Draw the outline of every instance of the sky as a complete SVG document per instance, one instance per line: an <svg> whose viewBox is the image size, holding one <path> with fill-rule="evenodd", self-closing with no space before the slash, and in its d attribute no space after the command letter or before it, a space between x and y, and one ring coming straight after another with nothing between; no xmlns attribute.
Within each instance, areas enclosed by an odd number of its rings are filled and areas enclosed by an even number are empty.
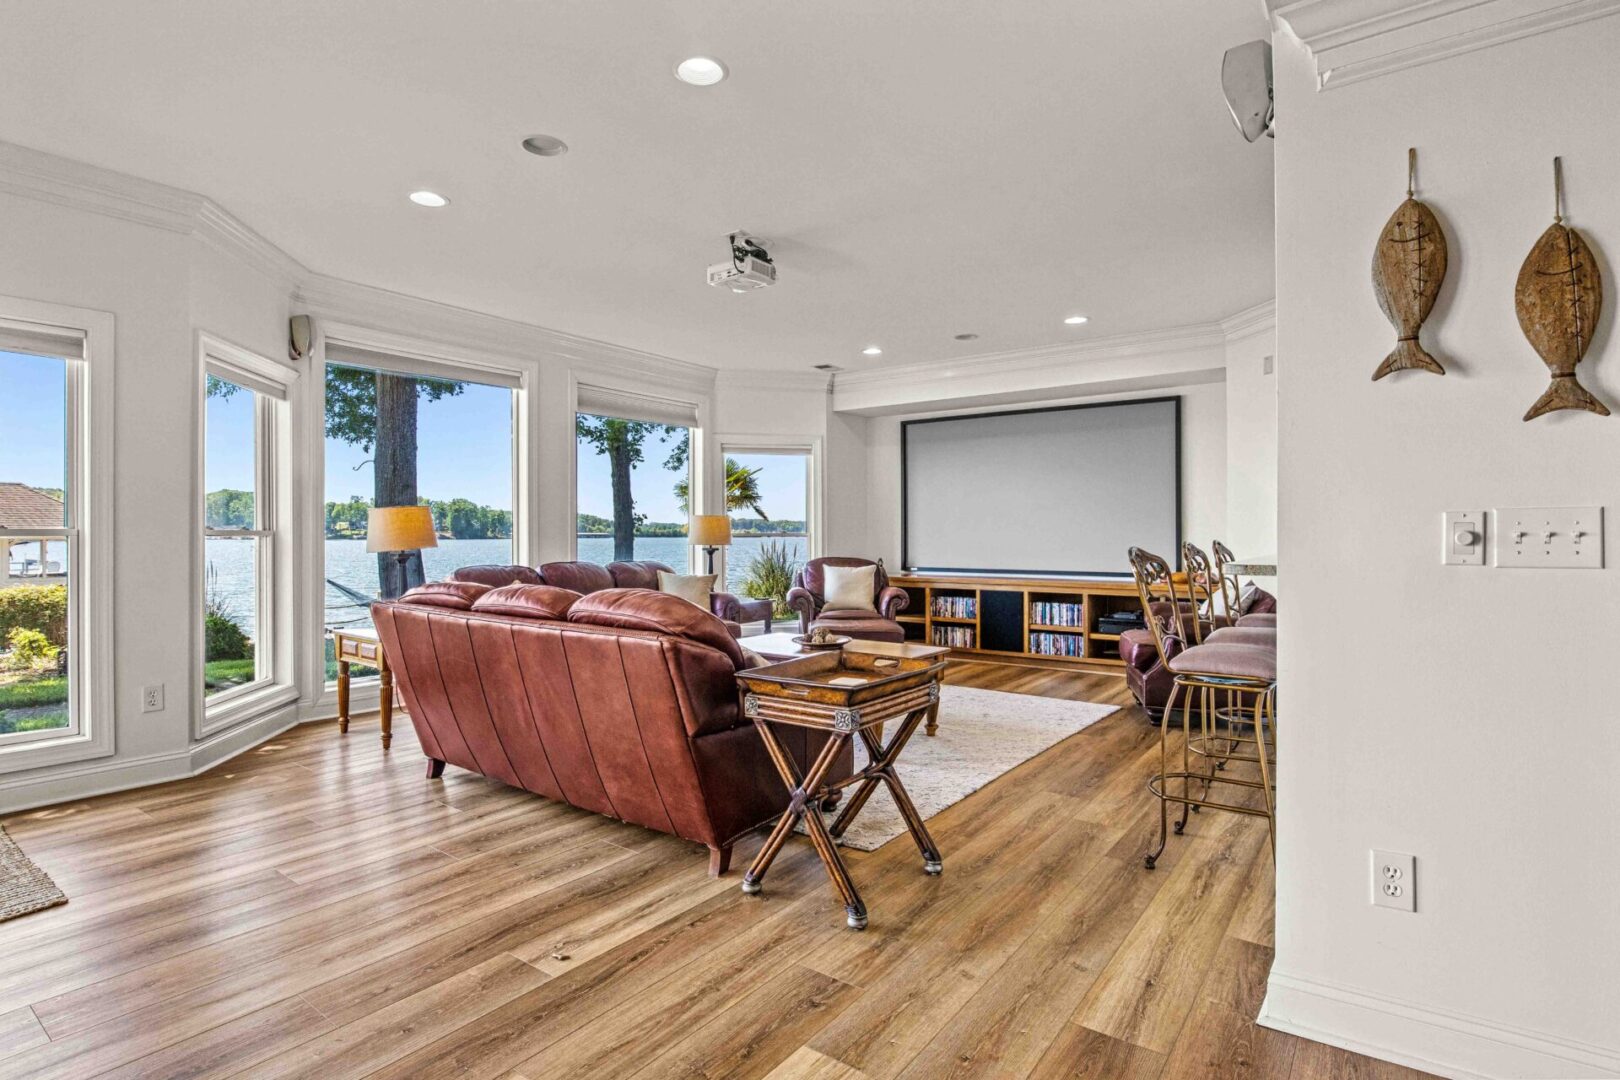
<svg viewBox="0 0 1620 1080"><path fill-rule="evenodd" d="M36 487L63 488L65 483L66 362L60 359L0 352L0 481L21 483Z"/></svg>

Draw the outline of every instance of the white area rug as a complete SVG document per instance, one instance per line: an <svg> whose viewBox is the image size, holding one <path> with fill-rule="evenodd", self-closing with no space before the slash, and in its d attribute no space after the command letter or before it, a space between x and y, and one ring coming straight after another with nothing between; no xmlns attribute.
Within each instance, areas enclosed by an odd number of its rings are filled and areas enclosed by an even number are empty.
<svg viewBox="0 0 1620 1080"><path fill-rule="evenodd" d="M938 734L930 738L920 726L898 759L897 773L925 821L1027 760L1118 710L1116 706L946 685L942 689ZM874 850L905 831L905 825L885 786L881 783L842 840L842 846L864 851ZM858 770L868 763L864 746L855 741L855 763Z"/></svg>

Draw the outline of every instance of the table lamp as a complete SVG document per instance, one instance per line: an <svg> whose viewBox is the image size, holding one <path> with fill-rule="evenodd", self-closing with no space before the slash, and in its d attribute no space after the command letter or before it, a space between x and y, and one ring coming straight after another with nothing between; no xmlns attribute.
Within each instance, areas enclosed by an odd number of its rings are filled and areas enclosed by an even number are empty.
<svg viewBox="0 0 1620 1080"><path fill-rule="evenodd" d="M726 515L692 515L689 528L689 543L693 546L702 546L707 558L706 573L714 574L714 556L721 546L729 545L732 539L730 518Z"/></svg>
<svg viewBox="0 0 1620 1080"><path fill-rule="evenodd" d="M405 577L405 568L413 551L438 546L430 508L424 505L371 508L368 512L367 551L374 553L393 553L401 567L401 578Z"/></svg>

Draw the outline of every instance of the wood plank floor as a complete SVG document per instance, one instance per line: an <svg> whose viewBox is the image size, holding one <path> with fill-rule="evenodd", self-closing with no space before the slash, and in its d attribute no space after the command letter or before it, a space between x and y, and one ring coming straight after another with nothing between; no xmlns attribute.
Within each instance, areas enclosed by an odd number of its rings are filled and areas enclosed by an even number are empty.
<svg viewBox="0 0 1620 1080"><path fill-rule="evenodd" d="M992 664L953 664L951 683L1128 705L929 821L947 863L942 878L924 876L904 835L878 852L847 856L872 913L868 931L851 933L808 844L792 840L757 898L739 893L739 872L708 880L703 848L531 796L455 769L429 783L407 720L384 755L371 723L306 725L197 779L10 816L3 824L70 897L69 905L0 924L0 1073L7 1077L469 1077L541 1080L552 1078L763 1077L779 1080L972 1077L1213 1078L1403 1080L1420 1074L1254 1026L1271 956L1272 867L1261 820L1213 813L1195 816L1152 873L1139 860L1157 817L1144 786L1158 743L1117 676ZM736 854L745 867L757 839Z"/></svg>

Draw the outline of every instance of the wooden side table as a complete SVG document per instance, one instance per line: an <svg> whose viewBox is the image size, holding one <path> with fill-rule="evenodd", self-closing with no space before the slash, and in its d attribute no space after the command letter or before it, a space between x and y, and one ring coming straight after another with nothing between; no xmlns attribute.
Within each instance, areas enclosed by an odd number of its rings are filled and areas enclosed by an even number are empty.
<svg viewBox="0 0 1620 1080"><path fill-rule="evenodd" d="M390 748L393 699L393 679L380 639L373 629L357 628L333 628L330 633L334 642L334 650L338 668L337 684L339 733L347 733L350 719L350 664L355 663L377 668L380 683L379 704L382 748Z"/></svg>
<svg viewBox="0 0 1620 1080"><path fill-rule="evenodd" d="M938 702L944 658L906 657L839 649L737 673L746 715L753 721L774 764L790 792L790 803L744 876L741 887L745 893L760 893L764 875L800 819L845 906L847 926L860 931L868 926L867 910L836 848L836 843L861 811L880 781L886 784L923 859L924 873L937 876L943 870L942 857L899 778L894 765L908 741ZM791 754L784 748L771 725L780 723L819 730L829 734L823 749L802 776ZM858 735L867 749L869 765L841 782L827 783L825 777L847 743ZM830 827L822 820L820 806L833 793L851 785L859 785ZM884 721L899 721L886 746L878 734Z"/></svg>

